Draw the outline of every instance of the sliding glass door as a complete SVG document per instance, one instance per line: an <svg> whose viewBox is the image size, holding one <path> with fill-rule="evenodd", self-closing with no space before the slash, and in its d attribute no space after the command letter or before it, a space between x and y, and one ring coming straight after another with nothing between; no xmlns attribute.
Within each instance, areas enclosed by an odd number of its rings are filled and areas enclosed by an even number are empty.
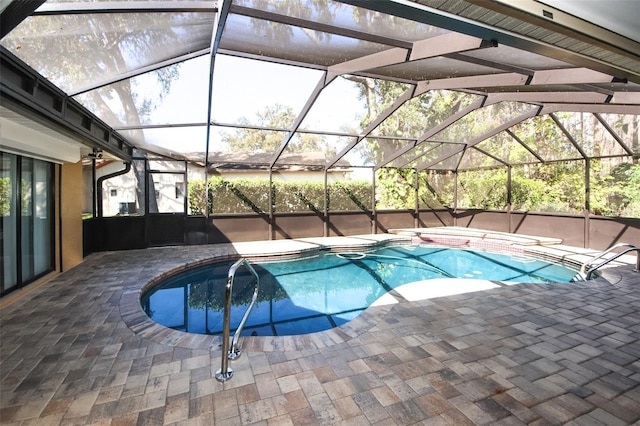
<svg viewBox="0 0 640 426"><path fill-rule="evenodd" d="M1 288L3 293L17 285L18 279L17 267L18 263L18 247L17 240L18 218L17 198L18 188L18 163L17 156L0 152L0 205L1 223L0 233L2 237L2 249Z"/></svg>
<svg viewBox="0 0 640 426"><path fill-rule="evenodd" d="M0 290L2 294L20 287L54 269L53 254L54 226L53 217L53 164L43 161L11 154L0 152L0 206L2 243L0 247L2 263L0 270Z"/></svg>

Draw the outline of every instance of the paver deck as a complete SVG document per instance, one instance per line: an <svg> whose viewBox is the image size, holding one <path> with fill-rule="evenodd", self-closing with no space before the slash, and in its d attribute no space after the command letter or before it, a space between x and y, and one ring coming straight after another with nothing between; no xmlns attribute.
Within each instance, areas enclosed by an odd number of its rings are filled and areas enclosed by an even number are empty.
<svg viewBox="0 0 640 426"><path fill-rule="evenodd" d="M229 245L173 247L93 254L78 266L2 308L0 328L0 423L4 425L56 424L73 425L191 424L216 425L367 425L564 424L587 425L633 424L640 419L640 275L629 264L606 269L603 277L585 283L499 286L486 290L415 300L399 291L393 295L397 302L369 308L364 314L340 328L304 336L244 338L244 356L230 364L235 372L233 379L221 384L213 377L220 366L219 338L170 331L139 315L140 309L135 303L143 286L169 271L216 257L231 257L239 252L276 253L323 242L309 240Z"/></svg>

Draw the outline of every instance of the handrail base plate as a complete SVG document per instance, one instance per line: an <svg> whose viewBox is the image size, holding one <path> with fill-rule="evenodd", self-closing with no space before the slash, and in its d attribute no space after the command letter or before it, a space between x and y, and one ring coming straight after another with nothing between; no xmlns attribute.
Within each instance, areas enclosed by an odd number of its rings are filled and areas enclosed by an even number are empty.
<svg viewBox="0 0 640 426"><path fill-rule="evenodd" d="M221 372L223 371L219 368L216 372L215 377L218 381L223 382L232 378L233 374L233 370L229 367L226 372Z"/></svg>

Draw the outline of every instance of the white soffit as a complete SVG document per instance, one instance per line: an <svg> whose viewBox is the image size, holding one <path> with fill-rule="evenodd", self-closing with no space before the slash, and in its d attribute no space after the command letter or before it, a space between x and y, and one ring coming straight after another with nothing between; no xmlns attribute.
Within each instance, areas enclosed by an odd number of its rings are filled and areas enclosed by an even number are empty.
<svg viewBox="0 0 640 426"><path fill-rule="evenodd" d="M4 107L0 106L0 148L5 151L53 162L62 163L77 163L81 158L81 149L85 146L68 137Z"/></svg>
<svg viewBox="0 0 640 426"><path fill-rule="evenodd" d="M636 41L640 42L640 27L638 24L640 17L640 5L637 0L610 0L606 1L598 0L536 0L540 2L578 17Z"/></svg>

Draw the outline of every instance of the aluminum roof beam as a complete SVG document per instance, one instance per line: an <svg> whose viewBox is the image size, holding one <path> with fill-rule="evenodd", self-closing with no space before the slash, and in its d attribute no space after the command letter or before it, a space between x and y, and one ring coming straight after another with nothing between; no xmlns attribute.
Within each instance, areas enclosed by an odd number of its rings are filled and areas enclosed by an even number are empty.
<svg viewBox="0 0 640 426"><path fill-rule="evenodd" d="M614 77L600 72L585 68L572 68L570 69L542 70L535 72L530 84L531 85L540 85L585 84L606 83L610 83L614 81Z"/></svg>
<svg viewBox="0 0 640 426"><path fill-rule="evenodd" d="M319 80L303 108L296 118L289 133L275 154L271 162L270 167L274 167L280 157L285 150L302 122L319 96L322 91L326 86L326 72Z"/></svg>
<svg viewBox="0 0 640 426"><path fill-rule="evenodd" d="M610 101L610 103L619 104L633 104L637 106L640 111L640 92L615 92Z"/></svg>
<svg viewBox="0 0 640 426"><path fill-rule="evenodd" d="M382 112L372 121L369 124L362 134L358 137L356 141L348 145L327 164L327 169L332 167L334 165L352 149L364 139L385 120L390 116L408 100L415 96L416 88L413 86L402 94L399 98L396 99L392 105L387 108Z"/></svg>
<svg viewBox="0 0 640 426"><path fill-rule="evenodd" d="M640 43L618 43L617 36L606 28L593 32L594 24L578 19L567 25L564 15L533 0L523 0L518 4L501 0L430 1L431 7L409 0L372 1L354 0L315 2L306 9L279 7L275 3L218 1L114 1L46 3L34 12L36 16L76 14L78 23L94 14L102 14L101 20L109 23L112 13L116 20L130 20L132 13L183 14L209 14L195 46L188 53L180 41L171 46L178 48L134 64L123 73L94 74L78 80L68 93L77 95L200 56L211 54L211 68L218 53L287 65L326 71L301 110L296 106L296 119L290 128L282 129L287 135L275 154L265 162L276 168L283 160L303 121L325 87L338 76L346 74L405 83L411 87L375 118L357 135L318 130L303 132L329 136L349 136L345 147L331 159L319 158L315 166L330 169L367 137L398 140L404 147L385 157L374 169L425 155L417 164L422 165L446 149L447 144L432 152L433 138L465 115L481 107L502 102L523 102L541 106L539 114L574 111L640 115L640 86L632 82L640 82ZM376 136L371 134L409 100L432 90L453 90L483 95L483 99L434 125L427 118L431 113L427 110L411 125L424 127L422 136L415 133L402 137ZM328 37L318 37L318 44L302 44L294 37L272 49L258 42L265 31L274 31L280 27L295 32L319 32ZM505 125L492 129L485 126L483 135L467 134L461 137L469 143L452 145L454 157L470 147L504 164L474 145L502 131L515 137ZM156 122L137 126L122 126L122 130L202 126L219 126L273 130L266 127L213 123L210 109L207 123L160 124ZM14 0L2 14L2 31L8 30L4 24L10 7L38 3ZM317 46L321 54L292 55L304 50L301 46ZM28 58L26 47L13 44L16 54ZM441 136L450 144L456 140L452 129ZM333 35L351 39L348 44L333 43ZM80 124L98 129L99 125L84 117ZM23 12L14 17L14 26L31 13ZM210 37L212 13L218 11L217 20ZM352 46L367 43L377 44L366 48L349 50ZM552 18L542 16L536 7L552 12ZM68 102L56 100L53 104L56 111ZM72 50L56 52L68 60ZM215 108L216 98L209 98L208 109ZM60 57L52 54L47 58L52 65ZM36 38L41 35L35 24L31 29ZM108 54L96 47L97 57ZM544 160L516 138L539 160ZM227 15L234 25L224 26ZM129 34L129 26L117 34ZM627 146L623 152L634 155ZM422 149L411 150L426 142ZM608 130L620 141L609 125ZM361 11L346 5L356 5ZM310 91L315 81L310 81Z"/></svg>
<svg viewBox="0 0 640 426"><path fill-rule="evenodd" d="M393 48L385 51L376 53L334 65L328 67L325 85L328 84L340 75L345 74L352 74L374 68L401 63L406 61L409 53L409 49L399 48Z"/></svg>
<svg viewBox="0 0 640 426"><path fill-rule="evenodd" d="M411 61L467 51L488 47L494 47L497 45L493 42L484 40L480 38L458 33L450 33L420 41L414 42L409 59Z"/></svg>
<svg viewBox="0 0 640 426"><path fill-rule="evenodd" d="M287 16L277 13L268 11L260 10L234 4L231 7L231 13L293 26L342 36L390 46L408 49L412 49L412 43L405 41L364 32L318 22L291 16Z"/></svg>
<svg viewBox="0 0 640 426"><path fill-rule="evenodd" d="M597 114L599 113L622 114L632 114L636 115L640 114L640 105L608 104L593 104L577 103L545 103L542 108L540 115L547 114L553 112L589 112Z"/></svg>
<svg viewBox="0 0 640 426"><path fill-rule="evenodd" d="M554 113L550 113L549 116L553 121L560 129L565 136L585 160L588 156L576 140L561 122L558 118Z"/></svg>
<svg viewBox="0 0 640 426"><path fill-rule="evenodd" d="M488 40L494 40L502 44L568 62L581 67L586 67L640 83L640 71L634 69L635 64L640 64L640 44L627 39L622 50L615 48L616 44L602 43L600 39L612 37L617 39L616 34L606 30L606 36L592 37L587 35L594 25L576 18L579 23L568 27L564 27L563 40L553 43L531 36L535 29L546 29L542 24L550 24L542 18L534 24L527 22L531 19L542 16L542 10L537 14L520 14L514 8L520 6L520 2L498 5L495 1L480 0L441 2L437 9L409 0L376 1L360 0L338 0L343 3L405 18ZM588 40L583 44L592 43L596 44L600 51L588 55L578 50L585 47L578 43L578 38L586 36ZM601 60L598 56L605 56L607 52L618 57L605 61ZM517 33L518 25L528 28L528 34ZM622 56L628 61L634 62L629 66L624 66ZM531 4L538 3L531 0L522 0ZM627 47L631 41L632 48ZM559 26L553 29L561 30Z"/></svg>
<svg viewBox="0 0 640 426"><path fill-rule="evenodd" d="M112 84L116 83L151 72L192 59L202 56L210 54L211 50L208 48L198 51L183 55L164 61L130 71L126 73L123 73L114 78L95 83L89 86L83 87L73 92L69 93L70 96L75 96Z"/></svg>
<svg viewBox="0 0 640 426"><path fill-rule="evenodd" d="M515 133L509 129L506 129L505 132L518 143L522 146L537 159L540 163L544 163L545 161L541 156L526 143L519 138Z"/></svg>
<svg viewBox="0 0 640 426"><path fill-rule="evenodd" d="M596 118L603 126L622 147L629 155L634 155L637 157L639 154L632 151L629 147L605 119L598 113L593 113Z"/></svg>
<svg viewBox="0 0 640 426"><path fill-rule="evenodd" d="M123 137L92 113L32 69L23 65L23 63L4 48L0 46L0 74L2 78L0 86L0 100L2 105L46 126L52 128L77 140L83 141L86 145L103 150L126 162L131 160L133 148Z"/></svg>
<svg viewBox="0 0 640 426"><path fill-rule="evenodd" d="M211 41L211 46L208 83L209 81L207 99L208 99L207 110L207 121L205 141L204 162L205 170L207 169L209 164L208 160L211 143L211 124L213 113L213 80L215 65L215 60L230 8L231 0L222 0L222 5L217 11L212 32ZM205 213L208 217L208 212Z"/></svg>
<svg viewBox="0 0 640 426"><path fill-rule="evenodd" d="M423 93L429 90L460 90L478 88L514 86L518 86L525 85L530 76L516 73L503 73L497 74L473 76L420 81L417 85L417 92Z"/></svg>
<svg viewBox="0 0 640 426"><path fill-rule="evenodd" d="M430 129L418 139L416 143L412 146L403 147L395 152L387 159L383 163L379 163L373 168L378 169L383 167L409 151L421 143L426 141L433 136L451 125L473 111L485 105L486 98L478 100L470 105L457 112L446 119L439 124Z"/></svg>
<svg viewBox="0 0 640 426"><path fill-rule="evenodd" d="M43 4L46 0L13 0L4 8L0 14L0 39L6 35L21 23L26 18L32 14L37 8Z"/></svg>
<svg viewBox="0 0 640 426"><path fill-rule="evenodd" d="M427 169L458 154L466 149L474 146L519 123L538 114L540 110L539 108L533 108L528 111L509 121L479 136L464 144L459 144L461 147L443 155L421 167L418 171L422 171Z"/></svg>
<svg viewBox="0 0 640 426"><path fill-rule="evenodd" d="M339 75L350 73L356 73L386 66L441 56L489 47L496 47L493 42L484 40L479 38L456 33L449 33L427 39L414 42L410 49L400 48L395 48L380 52L328 67L328 71L327 82L331 81Z"/></svg>
<svg viewBox="0 0 640 426"><path fill-rule="evenodd" d="M505 101L513 102L536 103L543 104L548 102L555 103L568 103L573 104L577 103L596 104L601 104L606 102L610 98L606 94L583 92L569 92L566 91L562 92L508 92L492 93L488 95L487 103L495 103Z"/></svg>

